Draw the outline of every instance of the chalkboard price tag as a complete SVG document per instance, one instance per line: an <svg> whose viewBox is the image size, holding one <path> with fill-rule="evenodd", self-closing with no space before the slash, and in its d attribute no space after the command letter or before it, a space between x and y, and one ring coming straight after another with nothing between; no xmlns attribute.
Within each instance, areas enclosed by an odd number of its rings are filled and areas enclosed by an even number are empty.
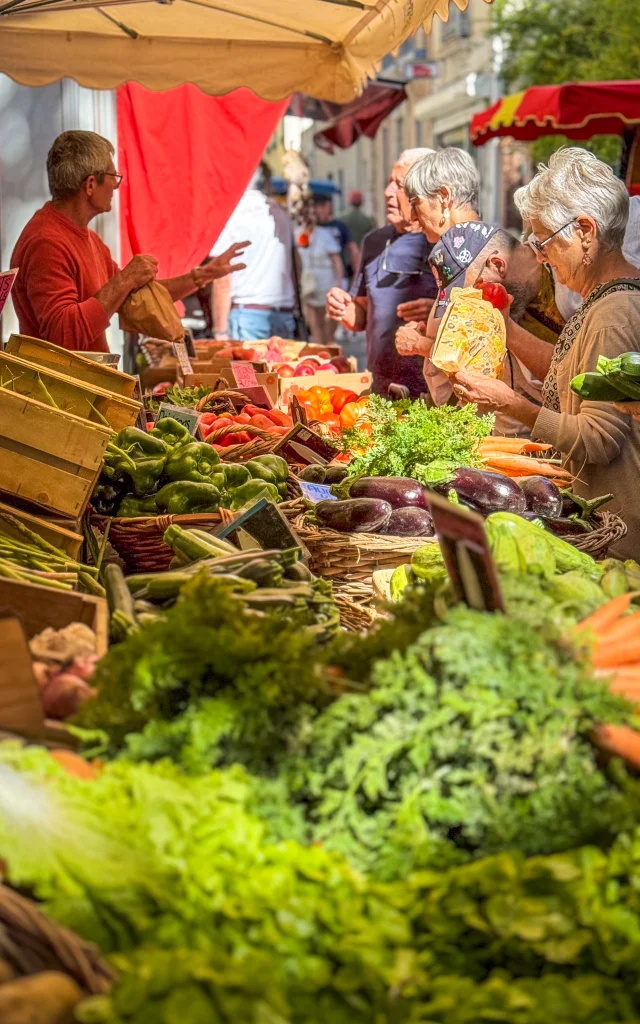
<svg viewBox="0 0 640 1024"><path fill-rule="evenodd" d="M314 503L326 500L337 500L336 496L331 491L330 486L306 481L299 481L303 497Z"/></svg>
<svg viewBox="0 0 640 1024"><path fill-rule="evenodd" d="M247 534L263 550L284 550L296 547L300 549L302 559L307 560L309 556L309 551L276 505L264 496L247 509L239 513L234 520L215 531L215 535L223 539L231 536L241 548L247 547L242 541L242 535Z"/></svg>
<svg viewBox="0 0 640 1024"><path fill-rule="evenodd" d="M194 437L196 434L201 414L193 410L171 405L166 403L162 403L159 409L156 421L171 417L184 426Z"/></svg>
<svg viewBox="0 0 640 1024"><path fill-rule="evenodd" d="M335 447L323 438L311 428L299 422L284 436L274 449L275 452L281 455L290 463L320 464L325 465L336 457L337 451Z"/></svg>
<svg viewBox="0 0 640 1024"><path fill-rule="evenodd" d="M497 611L504 612L505 608L494 562L490 550L482 517L475 513L436 495L429 494L428 501L441 551L456 597L473 609L491 612Z"/></svg>

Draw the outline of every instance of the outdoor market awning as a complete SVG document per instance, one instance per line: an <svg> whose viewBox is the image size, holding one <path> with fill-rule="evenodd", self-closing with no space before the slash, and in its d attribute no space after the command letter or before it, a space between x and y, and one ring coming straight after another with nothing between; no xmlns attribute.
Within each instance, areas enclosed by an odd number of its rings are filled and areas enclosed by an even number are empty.
<svg viewBox="0 0 640 1024"><path fill-rule="evenodd" d="M163 90L189 82L216 96L246 85L264 99L279 100L297 91L343 104L354 99L369 75L373 75L380 60L423 26L430 27L434 13L447 20L450 0L100 0L0 0L0 70L24 85L39 86L69 76L84 86L105 90L133 80L152 90ZM451 0L464 10L469 0Z"/></svg>
<svg viewBox="0 0 640 1024"><path fill-rule="evenodd" d="M626 81L588 82L546 86L534 86L520 92L501 98L494 105L472 117L470 131L472 143L479 146L496 137L509 136L522 141L532 141L544 135L561 134L575 140L586 140L597 134L623 135L625 131L640 124L640 80Z"/></svg>
<svg viewBox="0 0 640 1024"><path fill-rule="evenodd" d="M351 102L341 107L322 129L314 135L314 143L326 152L333 153L335 146L344 149L348 148L356 142L359 137L364 136L373 139L380 125L393 110L406 100L406 92L403 83L377 81L368 85L360 96Z"/></svg>

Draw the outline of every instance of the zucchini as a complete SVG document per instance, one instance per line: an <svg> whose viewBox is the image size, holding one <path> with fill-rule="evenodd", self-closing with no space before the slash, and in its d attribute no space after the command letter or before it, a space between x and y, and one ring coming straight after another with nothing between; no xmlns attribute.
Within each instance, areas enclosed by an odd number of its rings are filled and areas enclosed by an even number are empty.
<svg viewBox="0 0 640 1024"><path fill-rule="evenodd" d="M640 353L630 352L612 360L600 355L597 364L597 371L602 374L625 396L632 399L640 399Z"/></svg>
<svg viewBox="0 0 640 1024"><path fill-rule="evenodd" d="M628 396L614 385L609 376L601 373L584 373L576 376L571 382L571 389L581 398L585 400L607 402L622 401Z"/></svg>
<svg viewBox="0 0 640 1024"><path fill-rule="evenodd" d="M111 631L115 639L122 639L131 632L138 628L133 598L120 567L115 563L110 563L104 569L103 575L106 593L111 619Z"/></svg>
<svg viewBox="0 0 640 1024"><path fill-rule="evenodd" d="M640 352L629 352L619 357L621 372L626 376L632 379L640 381Z"/></svg>

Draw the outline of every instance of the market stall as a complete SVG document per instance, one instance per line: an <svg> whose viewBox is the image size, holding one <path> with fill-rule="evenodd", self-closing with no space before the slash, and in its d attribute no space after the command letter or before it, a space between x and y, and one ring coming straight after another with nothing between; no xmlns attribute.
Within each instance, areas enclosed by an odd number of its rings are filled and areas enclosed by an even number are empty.
<svg viewBox="0 0 640 1024"><path fill-rule="evenodd" d="M546 135L562 135L573 140L588 140L598 133L622 136L624 140L622 175L631 191L640 187L640 148L638 141L640 130L640 80L626 81L584 82L532 87L499 99L491 106L475 115L471 120L470 133L472 143L479 147L494 138L509 136L522 141L532 141Z"/></svg>

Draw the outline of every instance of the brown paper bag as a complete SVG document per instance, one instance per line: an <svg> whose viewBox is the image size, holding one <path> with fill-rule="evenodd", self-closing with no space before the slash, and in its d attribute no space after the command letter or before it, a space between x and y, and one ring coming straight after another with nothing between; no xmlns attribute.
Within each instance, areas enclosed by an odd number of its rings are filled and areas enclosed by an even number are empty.
<svg viewBox="0 0 640 1024"><path fill-rule="evenodd" d="M166 288L157 281L153 281L130 293L119 310L119 321L121 330L128 332L141 334L169 341L178 341L184 338L184 329L173 302Z"/></svg>

